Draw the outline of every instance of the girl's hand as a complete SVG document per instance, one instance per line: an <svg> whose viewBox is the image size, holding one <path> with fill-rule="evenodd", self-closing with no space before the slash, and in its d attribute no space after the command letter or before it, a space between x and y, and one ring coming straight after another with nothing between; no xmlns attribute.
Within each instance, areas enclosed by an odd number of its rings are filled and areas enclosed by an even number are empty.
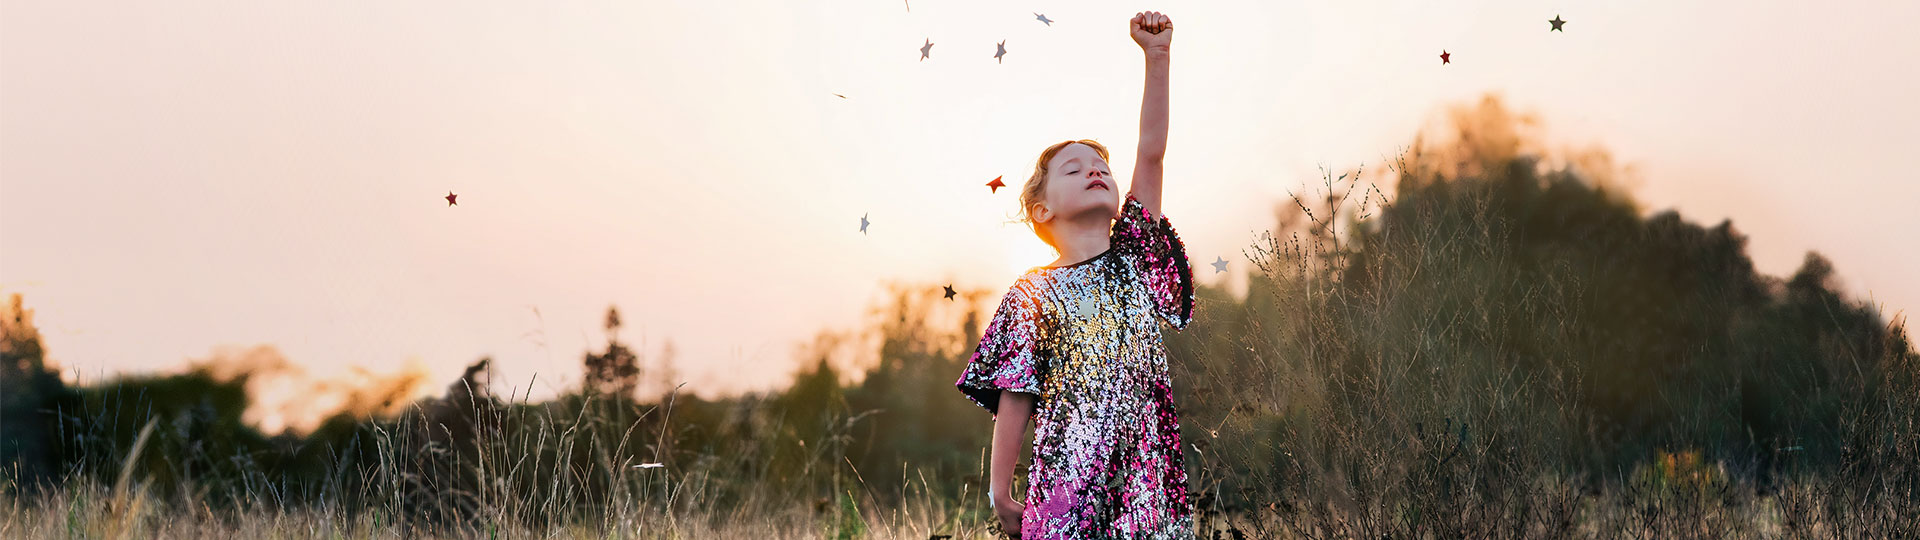
<svg viewBox="0 0 1920 540"><path fill-rule="evenodd" d="M1020 538L1022 516L1024 509L1024 504L1009 497L994 503L994 511L1000 522L1002 532L1014 538Z"/></svg>
<svg viewBox="0 0 1920 540"><path fill-rule="evenodd" d="M1130 21L1129 25L1131 38L1148 54L1165 54L1169 52L1169 47L1172 35L1172 27L1170 18L1158 12L1153 11L1139 12Z"/></svg>

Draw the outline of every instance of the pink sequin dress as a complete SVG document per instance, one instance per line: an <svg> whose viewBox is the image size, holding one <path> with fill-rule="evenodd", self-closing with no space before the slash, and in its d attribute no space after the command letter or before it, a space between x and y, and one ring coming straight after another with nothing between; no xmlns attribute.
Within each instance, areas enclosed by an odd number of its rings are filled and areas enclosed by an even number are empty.
<svg viewBox="0 0 1920 540"><path fill-rule="evenodd" d="M1193 303L1192 273L1181 241L1165 217L1150 223L1141 204L1129 193L1110 234L1110 249L1086 261L1063 266L1036 267L1021 275L1004 297L956 385L965 396L996 415L1001 391L1035 393L1033 460L1028 472L1021 538L1025 540L1116 538L1193 538L1193 509L1188 496L1177 411L1172 400L1169 371L1158 318L1181 330L1190 322Z"/></svg>

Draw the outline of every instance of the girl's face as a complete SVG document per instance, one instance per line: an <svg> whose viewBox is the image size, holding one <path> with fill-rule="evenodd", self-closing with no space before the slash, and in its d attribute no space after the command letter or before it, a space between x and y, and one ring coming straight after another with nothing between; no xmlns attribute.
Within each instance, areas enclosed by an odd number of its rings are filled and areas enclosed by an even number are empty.
<svg viewBox="0 0 1920 540"><path fill-rule="evenodd" d="M1048 176L1044 199L1048 221L1059 219L1076 221L1085 214L1092 213L1109 219L1117 215L1120 197L1119 189L1112 176L1111 169L1092 147L1075 142L1063 148L1048 162Z"/></svg>

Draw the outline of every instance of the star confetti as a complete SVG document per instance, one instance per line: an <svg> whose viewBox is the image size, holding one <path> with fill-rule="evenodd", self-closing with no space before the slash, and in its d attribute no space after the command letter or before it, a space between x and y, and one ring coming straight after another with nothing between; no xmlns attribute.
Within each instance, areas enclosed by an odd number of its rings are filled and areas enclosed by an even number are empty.
<svg viewBox="0 0 1920 540"><path fill-rule="evenodd" d="M923 61L928 58L930 53L930 49L933 45L929 38L925 44L920 50L922 55L921 60Z"/></svg>
<svg viewBox="0 0 1920 540"><path fill-rule="evenodd" d="M450 206L457 205L455 198L458 196L451 192L450 192L445 198L448 202Z"/></svg>
<svg viewBox="0 0 1920 540"><path fill-rule="evenodd" d="M847 99L847 97L841 94L837 93L833 93L833 95L842 99Z"/></svg>
<svg viewBox="0 0 1920 540"><path fill-rule="evenodd" d="M997 62L1003 62L1002 57L1006 54L1006 50L1004 46L1005 41L1003 40L997 44L997 51L994 56Z"/></svg>
<svg viewBox="0 0 1920 540"><path fill-rule="evenodd" d="M1224 272L1228 263L1224 258L1217 256L1215 262L1209 264L1214 267L1216 274Z"/></svg>
<svg viewBox="0 0 1920 540"><path fill-rule="evenodd" d="M950 285L948 285L943 288L945 289L944 293L945 299L950 301L954 299L957 293L955 289Z"/></svg>
<svg viewBox="0 0 1920 540"><path fill-rule="evenodd" d="M1448 52L1443 49L1443 53L1440 56L1444 64L1450 63L1450 56Z"/></svg>
<svg viewBox="0 0 1920 540"><path fill-rule="evenodd" d="M644 463L632 466L632 468L639 469L660 468L664 467L664 464L658 463Z"/></svg>
<svg viewBox="0 0 1920 540"><path fill-rule="evenodd" d="M1566 21L1562 20L1558 14L1554 19L1548 21L1551 25L1550 31L1562 31L1562 26Z"/></svg>
<svg viewBox="0 0 1920 540"><path fill-rule="evenodd" d="M867 233L867 230L870 223L867 214L863 214L862 218L860 220L860 231L863 235Z"/></svg>
<svg viewBox="0 0 1920 540"><path fill-rule="evenodd" d="M985 185L991 189L991 193L997 193L997 189L1001 187L1006 187L1002 180L1003 176L998 176L993 180L985 184Z"/></svg>
<svg viewBox="0 0 1920 540"><path fill-rule="evenodd" d="M1048 19L1044 14L1034 13L1036 20L1044 23L1050 27L1052 20Z"/></svg>

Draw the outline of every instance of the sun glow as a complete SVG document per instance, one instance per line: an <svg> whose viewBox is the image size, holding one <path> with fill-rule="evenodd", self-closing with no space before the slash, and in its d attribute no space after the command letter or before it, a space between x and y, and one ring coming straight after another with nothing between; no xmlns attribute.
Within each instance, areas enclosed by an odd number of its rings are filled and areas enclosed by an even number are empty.
<svg viewBox="0 0 1920 540"><path fill-rule="evenodd" d="M1007 227L1018 234L1010 234L1003 259L1009 277L1015 277L1036 266L1049 265L1058 258L1058 254L1048 245L1042 241L1023 225L1017 227L1011 226Z"/></svg>

